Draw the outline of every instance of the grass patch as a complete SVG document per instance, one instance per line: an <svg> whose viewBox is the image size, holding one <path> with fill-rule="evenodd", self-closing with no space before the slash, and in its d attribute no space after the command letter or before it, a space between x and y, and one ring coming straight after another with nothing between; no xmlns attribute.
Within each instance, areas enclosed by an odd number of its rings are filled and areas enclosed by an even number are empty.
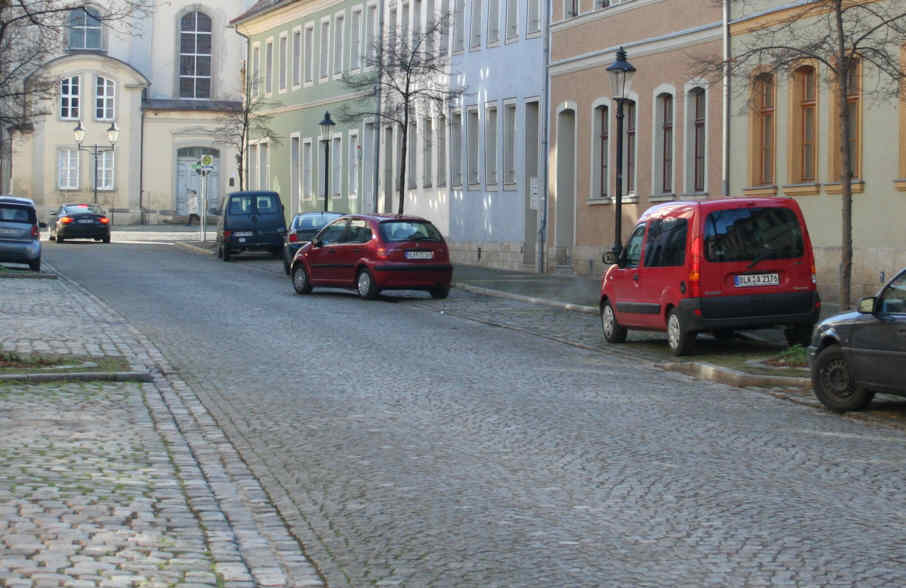
<svg viewBox="0 0 906 588"><path fill-rule="evenodd" d="M777 356L764 362L779 367L788 367L803 368L808 367L808 359L806 347L797 344L791 347Z"/></svg>
<svg viewBox="0 0 906 588"><path fill-rule="evenodd" d="M6 351L8 352L0 352L0 374L47 373L92 372L107 372L130 371L129 363L125 358L116 356L87 357L81 356L64 356L37 354L20 354L16 352Z"/></svg>

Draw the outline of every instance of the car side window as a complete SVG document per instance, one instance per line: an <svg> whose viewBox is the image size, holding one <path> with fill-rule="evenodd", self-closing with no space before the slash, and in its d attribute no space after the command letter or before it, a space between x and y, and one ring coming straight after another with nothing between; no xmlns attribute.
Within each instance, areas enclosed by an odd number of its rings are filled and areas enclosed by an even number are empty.
<svg viewBox="0 0 906 588"><path fill-rule="evenodd" d="M687 233L687 219L681 218L665 218L663 219L656 219L649 222L648 233L645 243L645 267L672 267L684 265Z"/></svg>
<svg viewBox="0 0 906 588"><path fill-rule="evenodd" d="M356 219L351 221L350 222L350 236L349 241L353 243L366 243L370 241L372 237L372 231L367 221L360 219Z"/></svg>
<svg viewBox="0 0 906 588"><path fill-rule="evenodd" d="M630 268L637 268L640 263L643 238L645 230L645 225L641 224L635 229L630 237L624 252L626 262L625 267Z"/></svg>
<svg viewBox="0 0 906 588"><path fill-rule="evenodd" d="M880 299L879 309L881 313L890 314L906 314L906 272L902 273L887 286L882 293Z"/></svg>
<svg viewBox="0 0 906 588"><path fill-rule="evenodd" d="M344 242L346 239L348 220L338 220L326 227L319 235L319 237L323 245L330 245Z"/></svg>

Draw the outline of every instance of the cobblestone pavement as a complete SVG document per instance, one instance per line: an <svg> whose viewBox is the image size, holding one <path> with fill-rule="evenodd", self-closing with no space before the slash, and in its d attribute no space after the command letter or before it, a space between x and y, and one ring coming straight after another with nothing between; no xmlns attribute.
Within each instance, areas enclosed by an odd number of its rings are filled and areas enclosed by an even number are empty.
<svg viewBox="0 0 906 588"><path fill-rule="evenodd" d="M61 280L0 280L0 349L16 352L125 357L133 369L153 371L155 383L50 383L38 385L0 385L0 546L0 586L220 586L240 588L255 586L322 586L323 581L269 501L265 493L200 402L154 346L119 315L73 282Z"/></svg>
<svg viewBox="0 0 906 588"><path fill-rule="evenodd" d="M601 352L596 316L558 315L515 301L492 300L458 291L442 302L419 295L387 296L373 302L326 290L298 297L274 260L244 259L228 263L170 248L125 246L90 250L48 247L48 258L68 260L70 271L142 329L205 402L333 587L378 585L425 586L727 586L798 585L885 586L906 584L901 505L904 433L776 399L761 392L701 381L657 370L645 356L629 353L644 342ZM97 261L111 268L103 276L90 271Z"/></svg>

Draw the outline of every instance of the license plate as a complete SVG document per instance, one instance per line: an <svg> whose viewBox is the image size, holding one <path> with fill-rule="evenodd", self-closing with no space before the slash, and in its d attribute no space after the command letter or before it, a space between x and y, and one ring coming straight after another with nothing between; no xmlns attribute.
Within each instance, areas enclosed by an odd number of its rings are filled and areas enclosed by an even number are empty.
<svg viewBox="0 0 906 588"><path fill-rule="evenodd" d="M245 232L236 232L233 234L237 237L249 237L253 235L253 232L249 231Z"/></svg>
<svg viewBox="0 0 906 588"><path fill-rule="evenodd" d="M735 275L735 286L738 287L765 286L780 285L779 274L775 272L776 273L749 274Z"/></svg>
<svg viewBox="0 0 906 588"><path fill-rule="evenodd" d="M238 240L241 244L242 243L246 242L246 238L245 237L242 237L238 238Z"/></svg>
<svg viewBox="0 0 906 588"><path fill-rule="evenodd" d="M422 259L433 259L433 251L407 251L405 254L406 259L411 259L415 260Z"/></svg>
<svg viewBox="0 0 906 588"><path fill-rule="evenodd" d="M85 224L89 224L94 223L94 220L90 219L81 219L77 222Z"/></svg>

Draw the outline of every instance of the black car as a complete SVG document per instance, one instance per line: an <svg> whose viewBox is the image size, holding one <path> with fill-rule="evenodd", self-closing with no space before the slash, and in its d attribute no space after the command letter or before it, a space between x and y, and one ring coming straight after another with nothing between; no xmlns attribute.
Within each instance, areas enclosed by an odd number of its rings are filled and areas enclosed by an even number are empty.
<svg viewBox="0 0 906 588"><path fill-rule="evenodd" d="M342 213L334 212L314 211L301 213L294 216L285 239L283 249L283 259L285 272L288 276L290 272L290 265L295 254L304 244L308 242L325 226L330 222L342 216Z"/></svg>
<svg viewBox="0 0 906 588"><path fill-rule="evenodd" d="M906 378L903 373L906 368L906 268L885 285L876 296L861 299L857 312L848 312L830 317L817 325L808 351L814 392L818 399L830 410L840 412L865 408L871 401L876 391L906 396Z"/></svg>
<svg viewBox="0 0 906 588"><path fill-rule="evenodd" d="M50 239L62 244L67 239L91 239L110 244L110 220L105 210L96 204L88 203L73 203L71 204L63 204L57 211L49 213L55 217L55 221L51 226Z"/></svg>
<svg viewBox="0 0 906 588"><path fill-rule="evenodd" d="M228 262L233 255L247 251L268 251L275 257L281 256L286 228L283 206L278 193L270 191L247 191L230 193L223 201L223 213L218 223L216 240L217 256Z"/></svg>

